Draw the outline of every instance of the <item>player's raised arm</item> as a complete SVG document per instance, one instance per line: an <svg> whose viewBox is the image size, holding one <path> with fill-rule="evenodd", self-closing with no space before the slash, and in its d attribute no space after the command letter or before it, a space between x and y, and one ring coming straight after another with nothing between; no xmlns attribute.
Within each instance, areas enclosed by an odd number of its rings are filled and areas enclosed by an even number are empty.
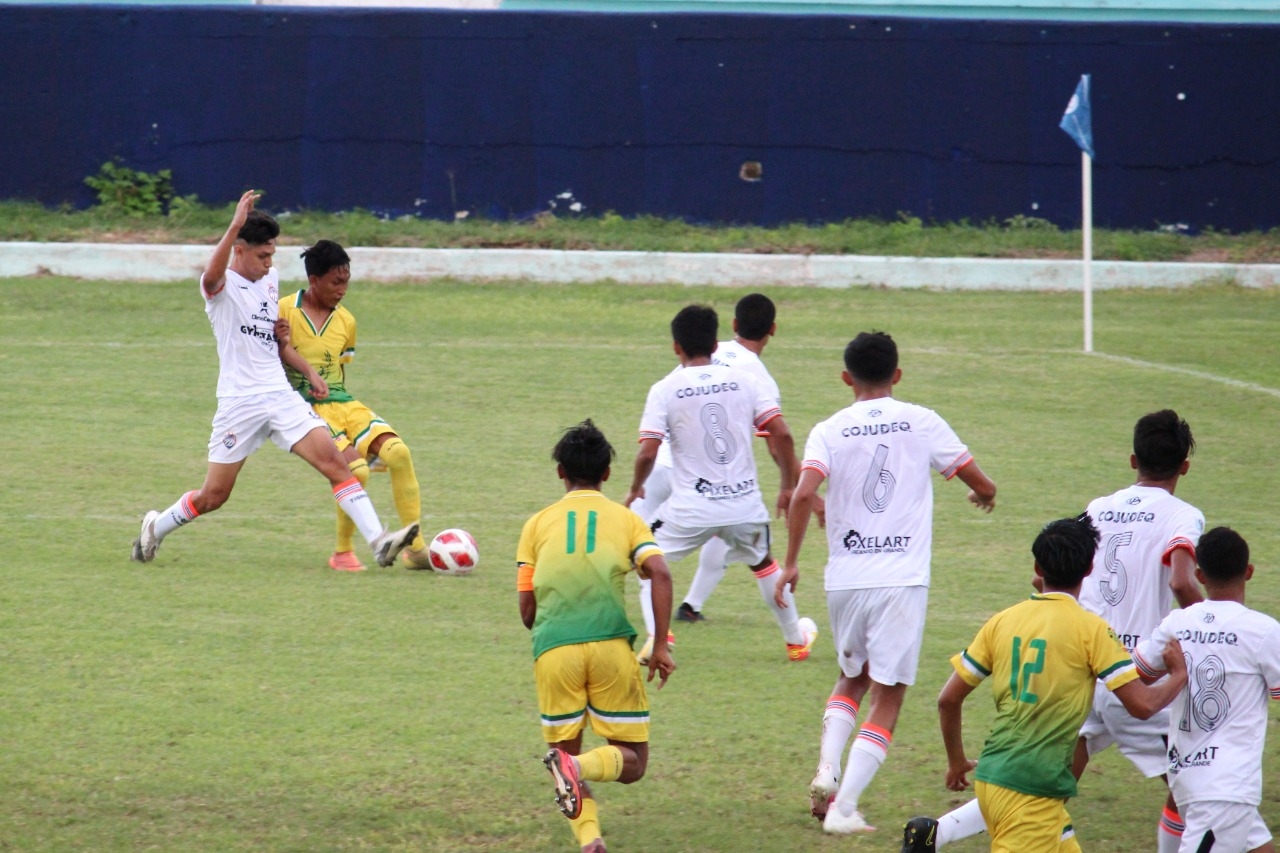
<svg viewBox="0 0 1280 853"><path fill-rule="evenodd" d="M249 190L244 193L238 203L229 227L214 249L201 278L202 285L207 296L212 297L221 291L225 285L225 274L230 262L232 251L240 229L244 224L260 193L255 190Z"/></svg>
<svg viewBox="0 0 1280 853"><path fill-rule="evenodd" d="M967 499L984 512L989 513L995 508L996 485L982 470L974 459L968 463L957 472L956 476L970 488Z"/></svg>

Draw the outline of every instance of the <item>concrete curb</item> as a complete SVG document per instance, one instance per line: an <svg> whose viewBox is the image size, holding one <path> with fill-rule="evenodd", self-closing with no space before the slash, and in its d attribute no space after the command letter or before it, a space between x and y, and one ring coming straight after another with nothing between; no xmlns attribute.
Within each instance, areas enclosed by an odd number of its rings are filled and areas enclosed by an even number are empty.
<svg viewBox="0 0 1280 853"><path fill-rule="evenodd" d="M746 287L786 286L836 288L869 287L965 290L1082 290L1081 261L856 256L479 249L354 248L350 250L355 278L368 281L449 278L471 281L527 279L551 284L609 280L630 285L668 283ZM17 243L0 243L0 277L52 275L104 280L151 281L191 280L197 278L211 252L211 246L128 244ZM1228 283L1251 288L1280 287L1280 264L1162 263L1095 261L1092 265L1094 288L1174 288L1206 283ZM306 276L294 246L276 253L282 281L304 281Z"/></svg>

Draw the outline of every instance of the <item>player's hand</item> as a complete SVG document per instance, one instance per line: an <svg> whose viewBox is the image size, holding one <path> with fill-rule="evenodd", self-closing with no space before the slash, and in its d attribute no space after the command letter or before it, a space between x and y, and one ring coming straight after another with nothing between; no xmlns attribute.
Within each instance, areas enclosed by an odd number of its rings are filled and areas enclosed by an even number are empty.
<svg viewBox="0 0 1280 853"><path fill-rule="evenodd" d="M781 489L777 498L776 509L778 518L789 518L789 509L794 489Z"/></svg>
<svg viewBox="0 0 1280 853"><path fill-rule="evenodd" d="M248 213L254 209L255 202L262 195L259 191L251 189L245 192L241 197L237 205L231 224L237 229L245 223Z"/></svg>
<svg viewBox="0 0 1280 853"><path fill-rule="evenodd" d="M656 645L652 651L648 665L648 674L647 681L652 682L656 673L660 681L657 689L662 689L671 673L677 668L668 648L664 646L660 650Z"/></svg>
<svg viewBox="0 0 1280 853"><path fill-rule="evenodd" d="M274 327L274 333L280 346L286 346L290 344L291 340L291 326L287 318L277 318Z"/></svg>
<svg viewBox="0 0 1280 853"><path fill-rule="evenodd" d="M968 788L969 784L967 777L967 773L975 768L978 762L975 760L965 760L962 764L949 766L946 775L946 786L949 790L956 791L962 791Z"/></svg>
<svg viewBox="0 0 1280 853"><path fill-rule="evenodd" d="M640 499L645 497L645 491L643 486L637 488L633 488L629 490L623 502L623 505L629 508L635 500Z"/></svg>
<svg viewBox="0 0 1280 853"><path fill-rule="evenodd" d="M1179 641L1174 637L1168 641L1162 650L1162 659L1169 674L1174 675L1185 672L1186 666L1184 654Z"/></svg>
<svg viewBox="0 0 1280 853"><path fill-rule="evenodd" d="M323 400L327 398L329 394L329 387L325 381L318 373L314 372L308 377L308 382L311 388L311 393L314 398L318 400Z"/></svg>
<svg viewBox="0 0 1280 853"><path fill-rule="evenodd" d="M825 501L821 495L815 493L813 498L812 511L816 517L820 528L825 528L826 519L825 512Z"/></svg>
<svg viewBox="0 0 1280 853"><path fill-rule="evenodd" d="M984 512L989 513L995 508L995 501L994 497L987 499L981 498L975 491L970 490L967 497L968 501L972 503Z"/></svg>
<svg viewBox="0 0 1280 853"><path fill-rule="evenodd" d="M779 607L788 608L784 597L788 587L793 593L798 583L799 570L797 565L792 565L784 567L780 572L778 580L775 587L775 602Z"/></svg>

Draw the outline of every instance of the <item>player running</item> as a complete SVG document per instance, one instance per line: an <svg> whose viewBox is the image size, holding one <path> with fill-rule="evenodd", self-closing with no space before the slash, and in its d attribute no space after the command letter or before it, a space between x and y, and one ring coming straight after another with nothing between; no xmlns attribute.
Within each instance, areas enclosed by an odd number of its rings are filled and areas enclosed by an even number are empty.
<svg viewBox="0 0 1280 853"><path fill-rule="evenodd" d="M421 504L419 484L409 449L393 428L350 394L345 385L347 365L353 360L356 347L356 319L342 303L350 282L350 258L341 245L324 239L302 252L309 287L279 298L279 316L287 325L287 336L281 345L282 355L292 348L312 370L305 372L286 363L287 380L326 422L351 474L365 487L370 473L367 459L381 459L389 469L394 504L401 522L407 524L420 520ZM335 551L327 563L337 571L362 571L365 567L351 547L355 525L343 511L338 513ZM402 553L402 559L411 568L428 569L432 566L420 532Z"/></svg>
<svg viewBox="0 0 1280 853"><path fill-rule="evenodd" d="M586 783L613 781L629 784L643 778L648 759L649 707L644 683L631 647L637 633L626 618L624 602L625 577L633 568L652 581L659 640L654 644L648 664L649 681L657 674L662 687L675 667L665 643L671 608L671 578L663 555L641 517L600 494L615 452L603 434L589 419L564 433L552 454L567 495L529 519L522 530L517 553L519 607L523 624L532 630L535 675L543 735L550 748L544 760L555 781L557 803L570 822L583 853L605 853L596 804ZM609 743L580 756L582 733L588 722L594 732Z"/></svg>
<svg viewBox="0 0 1280 853"><path fill-rule="evenodd" d="M1254 574L1246 541L1230 528L1219 527L1206 532L1199 541L1197 578L1207 590L1207 600L1170 613L1139 645L1134 658L1141 672L1155 678L1167 669L1158 652L1165 642L1180 640L1190 679L1173 707L1167 731L1169 785L1185 822L1179 853L1242 853L1247 850L1274 852L1271 834L1258 812L1262 789L1262 761L1268 724L1267 699L1280 700L1280 622L1245 606L1245 587Z"/></svg>
<svg viewBox="0 0 1280 853"><path fill-rule="evenodd" d="M791 591L775 584L779 568L770 551L769 512L762 499L751 442L755 432L768 430L781 474L780 505L788 501L795 478L794 442L774 393L760 386L749 372L712 363L717 344L718 317L712 307L693 305L682 309L671 322L674 350L682 366L650 388L641 422L639 448L626 505L647 494L645 485L664 439L670 442L673 461L670 496L655 512L651 525L658 544L672 561L680 560L717 535L728 545L727 559L746 562L755 575L762 598L774 614L785 640L790 661L807 659L816 633L811 620L802 628Z"/></svg>
<svg viewBox="0 0 1280 853"><path fill-rule="evenodd" d="M385 532L360 481L353 476L329 437L329 431L314 410L290 388L281 363L277 306L279 273L271 266L280 229L274 218L253 208L259 194L252 190L242 194L227 230L215 248L199 282L216 341L219 358L218 400L209 447L207 476L199 490L187 492L165 511L147 511L132 549L132 560L150 563L165 537L201 515L219 509L229 497L245 460L269 438L281 448L299 455L329 479L337 505L350 516L371 547L376 561L381 565L392 565L397 554L418 534L417 522L395 532ZM293 365L305 371L305 361Z"/></svg>
<svg viewBox="0 0 1280 853"><path fill-rule="evenodd" d="M1196 545L1205 524L1202 512L1173 495L1180 479L1189 469L1189 457L1195 446L1189 425L1170 409L1144 415L1135 425L1130 466L1138 472L1135 484L1090 502L1087 512L1103 536L1091 573L1084 581L1079 602L1088 610L1104 617L1130 653L1142 638L1148 637L1176 602L1183 608L1202 599L1194 574ZM1148 779L1162 774L1166 765L1164 736L1169 712L1165 711L1148 720L1134 720L1111 692L1099 684L1091 711L1081 730L1072 767L1078 780L1092 755L1114 744ZM925 853L986 829L975 800L938 819L914 818L904 829L903 853ZM1182 823L1172 795L1168 795L1157 833L1158 853L1177 851Z"/></svg>
<svg viewBox="0 0 1280 853"><path fill-rule="evenodd" d="M828 557L825 574L828 611L841 670L824 712L818 768L810 787L812 811L828 833L841 834L872 830L859 811L859 799L885 759L907 687L914 683L926 612L930 574L932 527L932 469L949 479L958 476L970 489L968 500L986 513L994 509L996 488L949 425L932 410L892 398L901 374L896 343L884 332L862 332L845 347L843 381L854 390L855 402L812 429L806 446L800 480L791 501L785 568L777 583L779 590L794 588L799 572L797 561L820 484L829 479L826 506ZM839 771L844 750L856 727L859 704L869 691L872 707L850 750L842 779Z"/></svg>

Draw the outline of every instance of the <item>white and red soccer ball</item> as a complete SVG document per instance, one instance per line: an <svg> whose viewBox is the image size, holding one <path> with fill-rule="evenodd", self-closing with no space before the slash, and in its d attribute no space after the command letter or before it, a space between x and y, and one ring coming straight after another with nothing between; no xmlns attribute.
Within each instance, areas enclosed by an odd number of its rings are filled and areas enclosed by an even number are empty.
<svg viewBox="0 0 1280 853"><path fill-rule="evenodd" d="M444 574L458 576L470 574L477 566L479 557L477 545L473 536L464 530L453 528L439 532L428 545L429 556L432 568L437 572Z"/></svg>

